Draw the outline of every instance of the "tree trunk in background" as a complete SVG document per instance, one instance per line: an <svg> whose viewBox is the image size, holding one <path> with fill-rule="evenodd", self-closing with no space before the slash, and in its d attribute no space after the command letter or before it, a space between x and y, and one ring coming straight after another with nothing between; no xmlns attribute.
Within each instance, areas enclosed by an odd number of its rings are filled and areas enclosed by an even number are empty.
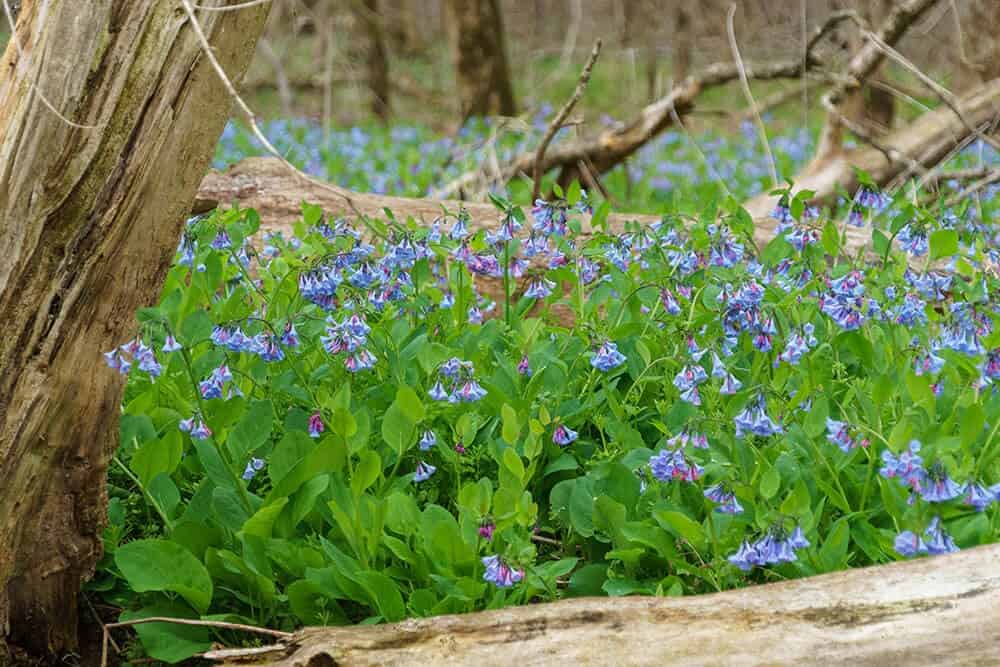
<svg viewBox="0 0 1000 667"><path fill-rule="evenodd" d="M848 118L876 135L883 135L892 128L895 112L895 99L892 93L864 82L861 87L851 93L844 102L841 111ZM879 26L889 14L892 4L892 0L873 0L872 2L864 3L857 9L869 26ZM849 53L856 53L864 40L858 33L856 26L851 24L846 26L847 35L846 40ZM854 7L855 3L842 0L837 4L838 8L846 9ZM880 72L885 68L880 65L871 75L871 79L878 79Z"/></svg>
<svg viewBox="0 0 1000 667"><path fill-rule="evenodd" d="M448 0L448 17L456 75L457 91L463 118L496 114L513 116L517 113L506 52L503 25L499 0Z"/></svg>
<svg viewBox="0 0 1000 667"><path fill-rule="evenodd" d="M383 123L387 123L390 115L390 92L389 69L383 18L379 11L379 0L363 0L363 8L361 12L360 21L366 32L367 42L365 48L365 59L367 67L369 88L371 96L370 105L372 111Z"/></svg>
<svg viewBox="0 0 1000 667"><path fill-rule="evenodd" d="M677 0L674 17L673 46L671 67L672 67L671 77L675 86L689 76L691 72L692 54L694 39L691 22L686 0Z"/></svg>
<svg viewBox="0 0 1000 667"><path fill-rule="evenodd" d="M38 653L64 654L77 647L77 592L101 554L101 532L105 521L107 465L117 444L123 378L104 365L101 354L133 335L135 309L155 302L198 186L231 109L223 87L177 3L158 0L24 0L15 37L25 50L20 55L11 40L0 64L0 216L0 320L5 328L0 340L0 665L14 645ZM204 28L223 67L238 81L250 60L267 15L266 5L233 12L200 12ZM45 106L41 94L66 118L95 128L72 127ZM222 5L224 0L199 0L199 4Z"/></svg>

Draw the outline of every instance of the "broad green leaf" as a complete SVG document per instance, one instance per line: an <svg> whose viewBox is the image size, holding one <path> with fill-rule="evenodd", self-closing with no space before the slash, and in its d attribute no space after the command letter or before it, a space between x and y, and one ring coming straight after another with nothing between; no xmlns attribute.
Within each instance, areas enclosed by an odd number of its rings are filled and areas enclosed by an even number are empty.
<svg viewBox="0 0 1000 667"><path fill-rule="evenodd" d="M144 539L131 542L119 547L115 553L115 563L135 592L166 591L178 593L201 614L206 613L212 598L213 586L212 581L205 567L184 547L164 539Z"/></svg>
<svg viewBox="0 0 1000 667"><path fill-rule="evenodd" d="M778 491L780 487L781 477L776 467L770 467L764 474L761 479L759 490L763 498L767 500L771 499Z"/></svg>
<svg viewBox="0 0 1000 667"><path fill-rule="evenodd" d="M706 536L702 525L694 521L680 512L661 509L655 509L652 516L662 527L676 536L684 539L691 543L694 547L700 549L705 547L707 542Z"/></svg>
<svg viewBox="0 0 1000 667"><path fill-rule="evenodd" d="M520 431L520 425L518 422L517 413L510 405L505 403L502 407L501 411L502 419L502 436L505 441L512 445L517 442Z"/></svg>
<svg viewBox="0 0 1000 667"><path fill-rule="evenodd" d="M286 498L281 498L269 505L262 506L257 512L246 521L242 527L242 533L246 535L252 535L263 538L270 538L276 520L280 514L282 509L289 500Z"/></svg>
<svg viewBox="0 0 1000 667"><path fill-rule="evenodd" d="M357 466L356 466L350 483L352 492L355 498L358 498L377 480L381 473L382 467L381 457L374 451L363 451Z"/></svg>
<svg viewBox="0 0 1000 667"><path fill-rule="evenodd" d="M144 487L148 487L154 477L162 473L169 474L173 473L180 461L183 447L180 430L172 429L160 439L147 441L134 453L129 465L139 478Z"/></svg>

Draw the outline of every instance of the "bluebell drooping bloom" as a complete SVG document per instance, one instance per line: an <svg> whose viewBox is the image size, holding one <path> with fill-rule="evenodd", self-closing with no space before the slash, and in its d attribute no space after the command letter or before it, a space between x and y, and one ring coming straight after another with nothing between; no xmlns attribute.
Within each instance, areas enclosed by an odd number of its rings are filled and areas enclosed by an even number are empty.
<svg viewBox="0 0 1000 667"><path fill-rule="evenodd" d="M926 480L926 472L923 466L923 460L919 453L922 444L916 440L911 440L908 450L903 452L897 457L890 450L883 451L881 457L884 465L879 472L886 479L898 478L904 485L916 492L921 490Z"/></svg>
<svg viewBox="0 0 1000 667"><path fill-rule="evenodd" d="M527 377L532 377L532 370L530 366L528 355L524 355L518 364L517 369L518 373Z"/></svg>
<svg viewBox="0 0 1000 667"><path fill-rule="evenodd" d="M436 467L421 460L417 465L414 473L413 480L416 482L423 482L430 478L436 471Z"/></svg>
<svg viewBox="0 0 1000 667"><path fill-rule="evenodd" d="M351 373L355 373L373 368L377 362L377 357L368 350L362 348L352 353L348 354L344 361L345 368Z"/></svg>
<svg viewBox="0 0 1000 667"><path fill-rule="evenodd" d="M469 403L477 401L486 396L487 392L475 379L470 379L461 385L459 389L451 394L449 398L452 402L457 402L453 399L457 396L458 401Z"/></svg>
<svg viewBox="0 0 1000 667"><path fill-rule="evenodd" d="M194 425L190 431L190 435L194 438L200 440L205 440L211 437L212 432L204 421L199 420Z"/></svg>
<svg viewBox="0 0 1000 667"><path fill-rule="evenodd" d="M493 555L482 558L482 562L485 567L485 571L483 575L483 580L487 582L492 583L498 588L508 588L519 582L523 579L524 573L520 570L513 569L501 559L499 555Z"/></svg>
<svg viewBox="0 0 1000 667"><path fill-rule="evenodd" d="M601 371L606 372L615 368L621 365L626 361L626 357L618 351L617 346L614 342L609 341L605 341L597 350L591 358L591 365L595 368Z"/></svg>
<svg viewBox="0 0 1000 667"><path fill-rule="evenodd" d="M931 521L924 533L928 553L932 555L937 555L955 552L960 550L954 541L944 530L941 525L940 517L935 516Z"/></svg>
<svg viewBox="0 0 1000 667"><path fill-rule="evenodd" d="M297 331L294 324L288 321L280 338L281 344L287 347L292 347L290 348L298 347L300 343Z"/></svg>
<svg viewBox="0 0 1000 667"><path fill-rule="evenodd" d="M255 477L256 473L263 469L265 465L265 460L258 458L252 458L247 464L241 478L246 481L250 481Z"/></svg>
<svg viewBox="0 0 1000 667"><path fill-rule="evenodd" d="M524 296L530 298L544 299L551 294L555 286L555 282L542 278L544 279L532 281L528 288L524 291Z"/></svg>
<svg viewBox="0 0 1000 667"><path fill-rule="evenodd" d="M817 340L813 334L814 328L810 322L803 326L802 332L796 331L791 334L786 342L785 348L779 355L780 360L793 365L797 365L804 354L817 345Z"/></svg>
<svg viewBox="0 0 1000 667"><path fill-rule="evenodd" d="M178 265L193 267L194 265L195 254L197 249L197 242L193 236L185 232L182 236L177 251L178 257L177 261Z"/></svg>
<svg viewBox="0 0 1000 667"><path fill-rule="evenodd" d="M946 502L963 494L963 487L952 480L941 463L937 462L927 469L924 479L924 484L917 490L924 500L931 502Z"/></svg>
<svg viewBox="0 0 1000 667"><path fill-rule="evenodd" d="M841 449L844 453L848 453L859 446L867 447L869 443L867 439L858 437L852 428L848 423L827 418L826 422L827 436L827 440Z"/></svg>
<svg viewBox="0 0 1000 667"><path fill-rule="evenodd" d="M726 514L741 514L744 510L733 493L725 483L718 483L707 488L703 493L705 497L719 504L715 509L716 512Z"/></svg>
<svg viewBox="0 0 1000 667"><path fill-rule="evenodd" d="M567 224L567 217L565 209L559 206L548 203L541 199L537 199L534 206L531 210L533 221L532 229L546 236L565 236L568 230Z"/></svg>
<svg viewBox="0 0 1000 667"><path fill-rule="evenodd" d="M894 549L901 555L905 557L912 557L921 554L926 554L928 550L926 545L921 537L911 531L907 530L899 533L894 540Z"/></svg>
<svg viewBox="0 0 1000 667"><path fill-rule="evenodd" d="M732 395L737 393L742 387L742 383L731 373L727 373L719 389L719 393L723 395Z"/></svg>
<svg viewBox="0 0 1000 667"><path fill-rule="evenodd" d="M994 502L999 500L997 491L991 488L987 488L983 484L976 482L971 482L966 485L964 493L964 500L965 504L970 505L978 512L982 512Z"/></svg>
<svg viewBox="0 0 1000 667"><path fill-rule="evenodd" d="M655 478L662 482L668 482L674 480L693 482L700 478L703 473L703 468L696 463L687 459L682 449L675 450L661 449L659 453L651 458L649 462L650 471Z"/></svg>
<svg viewBox="0 0 1000 667"><path fill-rule="evenodd" d="M896 238L902 249L914 257L918 257L926 254L929 248L928 234L926 229L912 223L903 226L899 231Z"/></svg>
<svg viewBox="0 0 1000 667"><path fill-rule="evenodd" d="M697 386L707 380L708 376L704 369L699 365L693 363L682 368L675 376L673 382L674 386L681 391L685 391Z"/></svg>
<svg viewBox="0 0 1000 667"><path fill-rule="evenodd" d="M216 250L224 250L229 249L233 246L231 240L228 234L224 229L220 229L209 246Z"/></svg>
<svg viewBox="0 0 1000 667"><path fill-rule="evenodd" d="M802 528L798 526L789 534L779 523L770 528L762 538L752 543L744 539L736 553L728 557L728 561L745 571L749 571L755 566L760 566L790 562L797 560L796 550L808 547L810 543L805 537Z"/></svg>
<svg viewBox="0 0 1000 667"><path fill-rule="evenodd" d="M167 334L164 344L161 350L166 353L170 353L181 350L181 346L179 342L175 339L173 335Z"/></svg>
<svg viewBox="0 0 1000 667"><path fill-rule="evenodd" d="M743 411L735 416L736 438L743 438L748 432L762 437L783 433L783 429L767 413L767 408L765 396L761 393L748 404Z"/></svg>
<svg viewBox="0 0 1000 667"><path fill-rule="evenodd" d="M190 433L193 429L195 425L196 421L195 417L190 417L190 418L179 421L178 427L180 431L186 433Z"/></svg>
<svg viewBox="0 0 1000 667"><path fill-rule="evenodd" d="M430 430L425 430L418 443L420 450L427 451L434 447L437 442L436 434Z"/></svg>
<svg viewBox="0 0 1000 667"><path fill-rule="evenodd" d="M325 429L321 414L317 411L310 416L308 423L308 431L311 438L319 438Z"/></svg>
<svg viewBox="0 0 1000 667"><path fill-rule="evenodd" d="M433 400L444 401L448 399L449 393L445 388L440 380L438 380L427 393Z"/></svg>
<svg viewBox="0 0 1000 667"><path fill-rule="evenodd" d="M927 350L922 354L918 354L914 360L914 371L916 375L937 375L943 369L945 362L943 358L934 353L936 351L932 348Z"/></svg>
<svg viewBox="0 0 1000 667"><path fill-rule="evenodd" d="M553 432L552 442L560 446L567 446L578 439L578 433L564 425L561 424L556 426Z"/></svg>
<svg viewBox="0 0 1000 667"><path fill-rule="evenodd" d="M665 312L670 315L677 315L682 311L679 303L671 291L667 289L661 289L660 294L660 298Z"/></svg>
<svg viewBox="0 0 1000 667"><path fill-rule="evenodd" d="M474 305L469 307L468 312L467 320L469 324L482 324L484 319L483 313L479 307Z"/></svg>

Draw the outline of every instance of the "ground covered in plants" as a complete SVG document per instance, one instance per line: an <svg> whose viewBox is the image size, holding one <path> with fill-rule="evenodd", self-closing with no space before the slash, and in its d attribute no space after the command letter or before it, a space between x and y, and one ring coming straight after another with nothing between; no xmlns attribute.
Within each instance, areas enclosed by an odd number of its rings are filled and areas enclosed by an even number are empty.
<svg viewBox="0 0 1000 667"><path fill-rule="evenodd" d="M154 615L231 621L288 630L306 624L374 623L589 595L687 595L947 552L997 540L1000 527L1000 239L997 188L949 207L908 187L885 193L866 182L831 208L814 209L788 191L774 213L782 233L761 248L739 200L767 187L767 170L753 137L667 134L606 179L612 196L663 216L659 224L610 230L605 221L611 206L574 187L532 204L525 182L494 194L496 226L472 234L461 210L444 211L433 227L395 218L340 220L307 203L293 236L263 234L254 210L217 213L190 220L158 305L138 312L136 337L104 355L110 370L129 376L112 482L107 552L88 594L122 608L125 620ZM278 123L267 128L278 147L309 171L351 188L423 197L471 166L490 128L474 124L455 137L434 137L419 128L324 131L306 124ZM201 628L152 623L136 627L140 652L171 663L243 637ZM792 174L810 152L810 132L796 130L772 141L783 174ZM253 150L252 142L234 125L218 148L219 166ZM862 227L873 235L869 252L846 251L846 227ZM989 149L973 144L953 164L1000 161ZM500 141L501 154L534 145L531 134Z"/></svg>

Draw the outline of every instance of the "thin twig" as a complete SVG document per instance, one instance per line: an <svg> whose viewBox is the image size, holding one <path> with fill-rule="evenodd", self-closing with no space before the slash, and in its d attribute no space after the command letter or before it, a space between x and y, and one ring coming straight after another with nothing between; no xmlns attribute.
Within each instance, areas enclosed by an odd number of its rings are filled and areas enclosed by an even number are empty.
<svg viewBox="0 0 1000 667"><path fill-rule="evenodd" d="M279 639L286 640L294 636L292 633L243 624L215 621L155 616L103 625L102 652L101 667L107 667L108 642L111 638L110 631L112 629L156 622L205 627L220 629L241 631L271 636ZM187 0L181 0L182 3L187 4Z"/></svg>
<svg viewBox="0 0 1000 667"><path fill-rule="evenodd" d="M595 43L589 58L582 71L574 93L550 124L537 150L534 161L533 176L534 183L531 200L535 201L539 196L541 191L542 163L546 149L558 130L582 96L589 81L593 67L600 54L602 43L599 38Z"/></svg>
<svg viewBox="0 0 1000 667"><path fill-rule="evenodd" d="M951 206L976 193L996 183L1000 183L1000 168L996 168L982 178L978 180L944 202L946 206Z"/></svg>
<svg viewBox="0 0 1000 667"><path fill-rule="evenodd" d="M236 11L238 10L247 9L270 2L272 0L248 0L244 2L232 5L218 6L210 6L193 4L192 7L196 9L207 11L220 12Z"/></svg>
<svg viewBox="0 0 1000 667"><path fill-rule="evenodd" d="M748 104L754 116L767 159L773 186L778 188L779 184L775 160L768 141L766 130L749 85L746 69L742 58L740 54L735 34L734 17L738 6L734 3L729 8L727 18L727 33L732 54L739 71L739 78L742 90Z"/></svg>
<svg viewBox="0 0 1000 667"><path fill-rule="evenodd" d="M1000 142L972 126L959 108L956 96L923 72L918 67L879 37L870 31L862 30L861 34L872 42L887 55L911 73L937 96L959 119L968 131L976 134L981 139L1000 152Z"/></svg>

